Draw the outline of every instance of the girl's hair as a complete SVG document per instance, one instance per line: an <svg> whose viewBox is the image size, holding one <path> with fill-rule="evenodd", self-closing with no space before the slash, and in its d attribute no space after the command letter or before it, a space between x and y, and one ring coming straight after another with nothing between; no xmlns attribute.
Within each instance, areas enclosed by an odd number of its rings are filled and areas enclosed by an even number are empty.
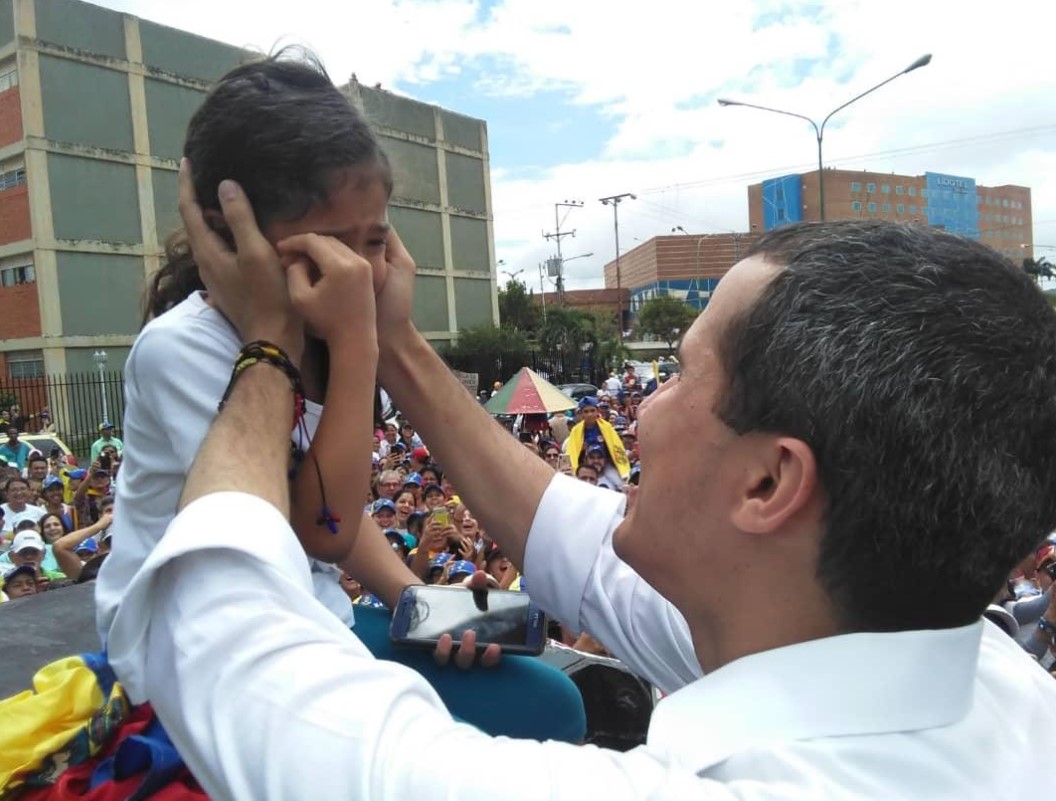
<svg viewBox="0 0 1056 801"><path fill-rule="evenodd" d="M396 503L404 494L410 495L413 502L414 498L414 493L409 490L401 489L396 495L392 502Z"/></svg>
<svg viewBox="0 0 1056 801"><path fill-rule="evenodd" d="M295 220L304 216L314 204L327 202L337 169L375 164L391 192L391 173L388 161L365 117L333 83L314 54L300 48L284 48L273 56L234 68L217 82L189 123L183 154L190 160L196 197L203 210L219 210L218 185L223 179L238 181L252 203L258 225L262 230L275 220ZM166 243L164 264L150 282L144 321L160 315L203 287L184 231L171 236Z"/></svg>

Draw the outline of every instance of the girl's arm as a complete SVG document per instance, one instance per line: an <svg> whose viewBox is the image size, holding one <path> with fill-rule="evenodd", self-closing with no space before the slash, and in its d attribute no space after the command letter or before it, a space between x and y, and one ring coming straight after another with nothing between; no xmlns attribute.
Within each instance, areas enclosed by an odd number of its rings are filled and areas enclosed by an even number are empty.
<svg viewBox="0 0 1056 801"><path fill-rule="evenodd" d="M84 565L75 552L77 547L83 542L92 536L106 530L113 518L109 513L101 517L99 521L89 526L64 535L53 544L52 552L61 571L70 579L75 580L79 578Z"/></svg>

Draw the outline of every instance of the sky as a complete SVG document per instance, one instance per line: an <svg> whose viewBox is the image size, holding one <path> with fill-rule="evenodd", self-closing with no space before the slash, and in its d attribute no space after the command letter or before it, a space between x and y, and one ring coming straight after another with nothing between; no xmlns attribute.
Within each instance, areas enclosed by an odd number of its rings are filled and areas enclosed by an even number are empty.
<svg viewBox="0 0 1056 801"><path fill-rule="evenodd" d="M488 121L498 281L512 273L539 290L538 264L555 252L541 234L555 230L555 202L582 201L583 208L561 209L562 229L577 231L563 242L567 289L603 286L602 267L616 254L612 210L597 199L630 191L638 197L618 206L621 252L679 225L691 234L748 229L747 186L768 177L813 169L817 145L808 122L742 108L721 108L720 96L785 109L817 119L930 52L932 64L905 75L831 118L824 137L826 166L916 175L928 171L970 176L983 185L1021 184L1032 188L1035 252L1056 262L1056 74L1049 61L1056 6L1045 0L966 3L947 0L750 0L720 3L697 0L435 0L299 0L296 4L239 0L94 0L98 4L225 42L266 52L281 44L299 43L315 50L339 85L355 72L360 81Z"/></svg>

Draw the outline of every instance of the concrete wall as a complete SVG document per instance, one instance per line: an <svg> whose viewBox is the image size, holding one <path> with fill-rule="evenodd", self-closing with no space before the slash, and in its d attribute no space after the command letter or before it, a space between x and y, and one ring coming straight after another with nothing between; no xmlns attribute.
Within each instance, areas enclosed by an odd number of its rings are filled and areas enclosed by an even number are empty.
<svg viewBox="0 0 1056 801"><path fill-rule="evenodd" d="M51 153L47 158L55 237L61 240L81 240L112 243L141 243L142 235L135 171L133 166Z"/></svg>
<svg viewBox="0 0 1056 801"><path fill-rule="evenodd" d="M418 268L437 269L442 270L444 266L444 253L441 216L437 213L407 207L391 206L389 212L390 223L395 227L408 250L413 256Z"/></svg>
<svg viewBox="0 0 1056 801"><path fill-rule="evenodd" d="M427 331L444 331L448 329L448 316L446 300L446 280L442 277L418 275L415 282L414 303L412 312L415 323L420 330Z"/></svg>
<svg viewBox="0 0 1056 801"><path fill-rule="evenodd" d="M94 361L94 353L97 348L91 347L87 348L73 347L66 350L67 372L79 374L98 374L98 369ZM106 372L109 373L122 371L130 349L126 346L108 346L104 348L107 354ZM112 404L114 399L110 399Z"/></svg>
<svg viewBox="0 0 1056 801"><path fill-rule="evenodd" d="M442 109L440 116L443 126L445 141L475 151L482 151L480 120L475 119L451 112Z"/></svg>
<svg viewBox="0 0 1056 801"><path fill-rule="evenodd" d="M232 46L144 20L138 20L144 64L172 74L189 77L208 82L213 81L232 68L246 60L246 52Z"/></svg>
<svg viewBox="0 0 1056 801"><path fill-rule="evenodd" d="M156 232L156 240L162 245L170 235L182 228L182 222L179 215L178 206L178 174L170 170L153 169L151 172Z"/></svg>
<svg viewBox="0 0 1056 801"><path fill-rule="evenodd" d="M140 329L141 303L144 290L142 261L137 257L107 254L62 252L57 255L57 266L62 308L63 333L67 336L91 336L111 334L134 334Z"/></svg>
<svg viewBox="0 0 1056 801"><path fill-rule="evenodd" d="M149 146L152 155L178 161L182 155L183 144L190 119L203 102L206 93L194 89L148 78L144 81L147 116L149 123Z"/></svg>
<svg viewBox="0 0 1056 801"><path fill-rule="evenodd" d="M48 139L126 152L134 151L128 80L124 74L100 67L41 54L39 58L42 102L44 114L44 130Z"/></svg>
<svg viewBox="0 0 1056 801"><path fill-rule="evenodd" d="M102 55L117 59L125 58L124 22L121 14L93 5L73 0L36 0L35 7L37 35L38 39L65 47ZM92 95L85 95L81 99L82 103Z"/></svg>
<svg viewBox="0 0 1056 801"><path fill-rule="evenodd" d="M360 104L369 122L376 127L391 128L432 141L436 139L435 132L434 111L432 106L388 93L360 86L359 91Z"/></svg>
<svg viewBox="0 0 1056 801"><path fill-rule="evenodd" d="M382 135L382 146L390 158L392 165L394 187L393 198L438 205L441 201L439 176L435 148Z"/></svg>
<svg viewBox="0 0 1056 801"><path fill-rule="evenodd" d="M451 241L453 265L455 270L477 272L485 274L490 272L491 267L488 261L488 233L486 221L478 219L452 215L450 219ZM459 317L461 326L461 314Z"/></svg>
<svg viewBox="0 0 1056 801"><path fill-rule="evenodd" d="M482 214L487 212L485 189L484 165L480 159L470 157L450 152L445 152L448 189L448 204L454 209Z"/></svg>
<svg viewBox="0 0 1056 801"><path fill-rule="evenodd" d="M491 305L491 283L483 281L463 278L455 278L454 283L456 310L459 329L470 328L487 323L492 322Z"/></svg>
<svg viewBox="0 0 1056 801"><path fill-rule="evenodd" d="M12 0L0 0L0 46L14 39L13 6Z"/></svg>

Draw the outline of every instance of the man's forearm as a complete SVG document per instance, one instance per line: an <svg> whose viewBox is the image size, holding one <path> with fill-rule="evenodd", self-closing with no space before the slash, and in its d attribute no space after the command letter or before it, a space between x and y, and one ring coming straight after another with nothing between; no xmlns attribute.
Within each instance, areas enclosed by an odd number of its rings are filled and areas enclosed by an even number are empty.
<svg viewBox="0 0 1056 801"><path fill-rule="evenodd" d="M433 454L437 455L475 516L515 563L523 566L525 542L540 500L555 473L542 460L532 455L502 428L465 389L421 335L409 326L403 333L383 336L378 372L381 382L423 436Z"/></svg>
<svg viewBox="0 0 1056 801"><path fill-rule="evenodd" d="M290 381L284 373L271 365L259 364L250 367L239 377L225 406L214 421L192 466L181 498L180 510L207 494L225 491L244 492L261 498L275 507L285 516L289 517L289 494L287 476L290 428L293 411L293 393Z"/></svg>

